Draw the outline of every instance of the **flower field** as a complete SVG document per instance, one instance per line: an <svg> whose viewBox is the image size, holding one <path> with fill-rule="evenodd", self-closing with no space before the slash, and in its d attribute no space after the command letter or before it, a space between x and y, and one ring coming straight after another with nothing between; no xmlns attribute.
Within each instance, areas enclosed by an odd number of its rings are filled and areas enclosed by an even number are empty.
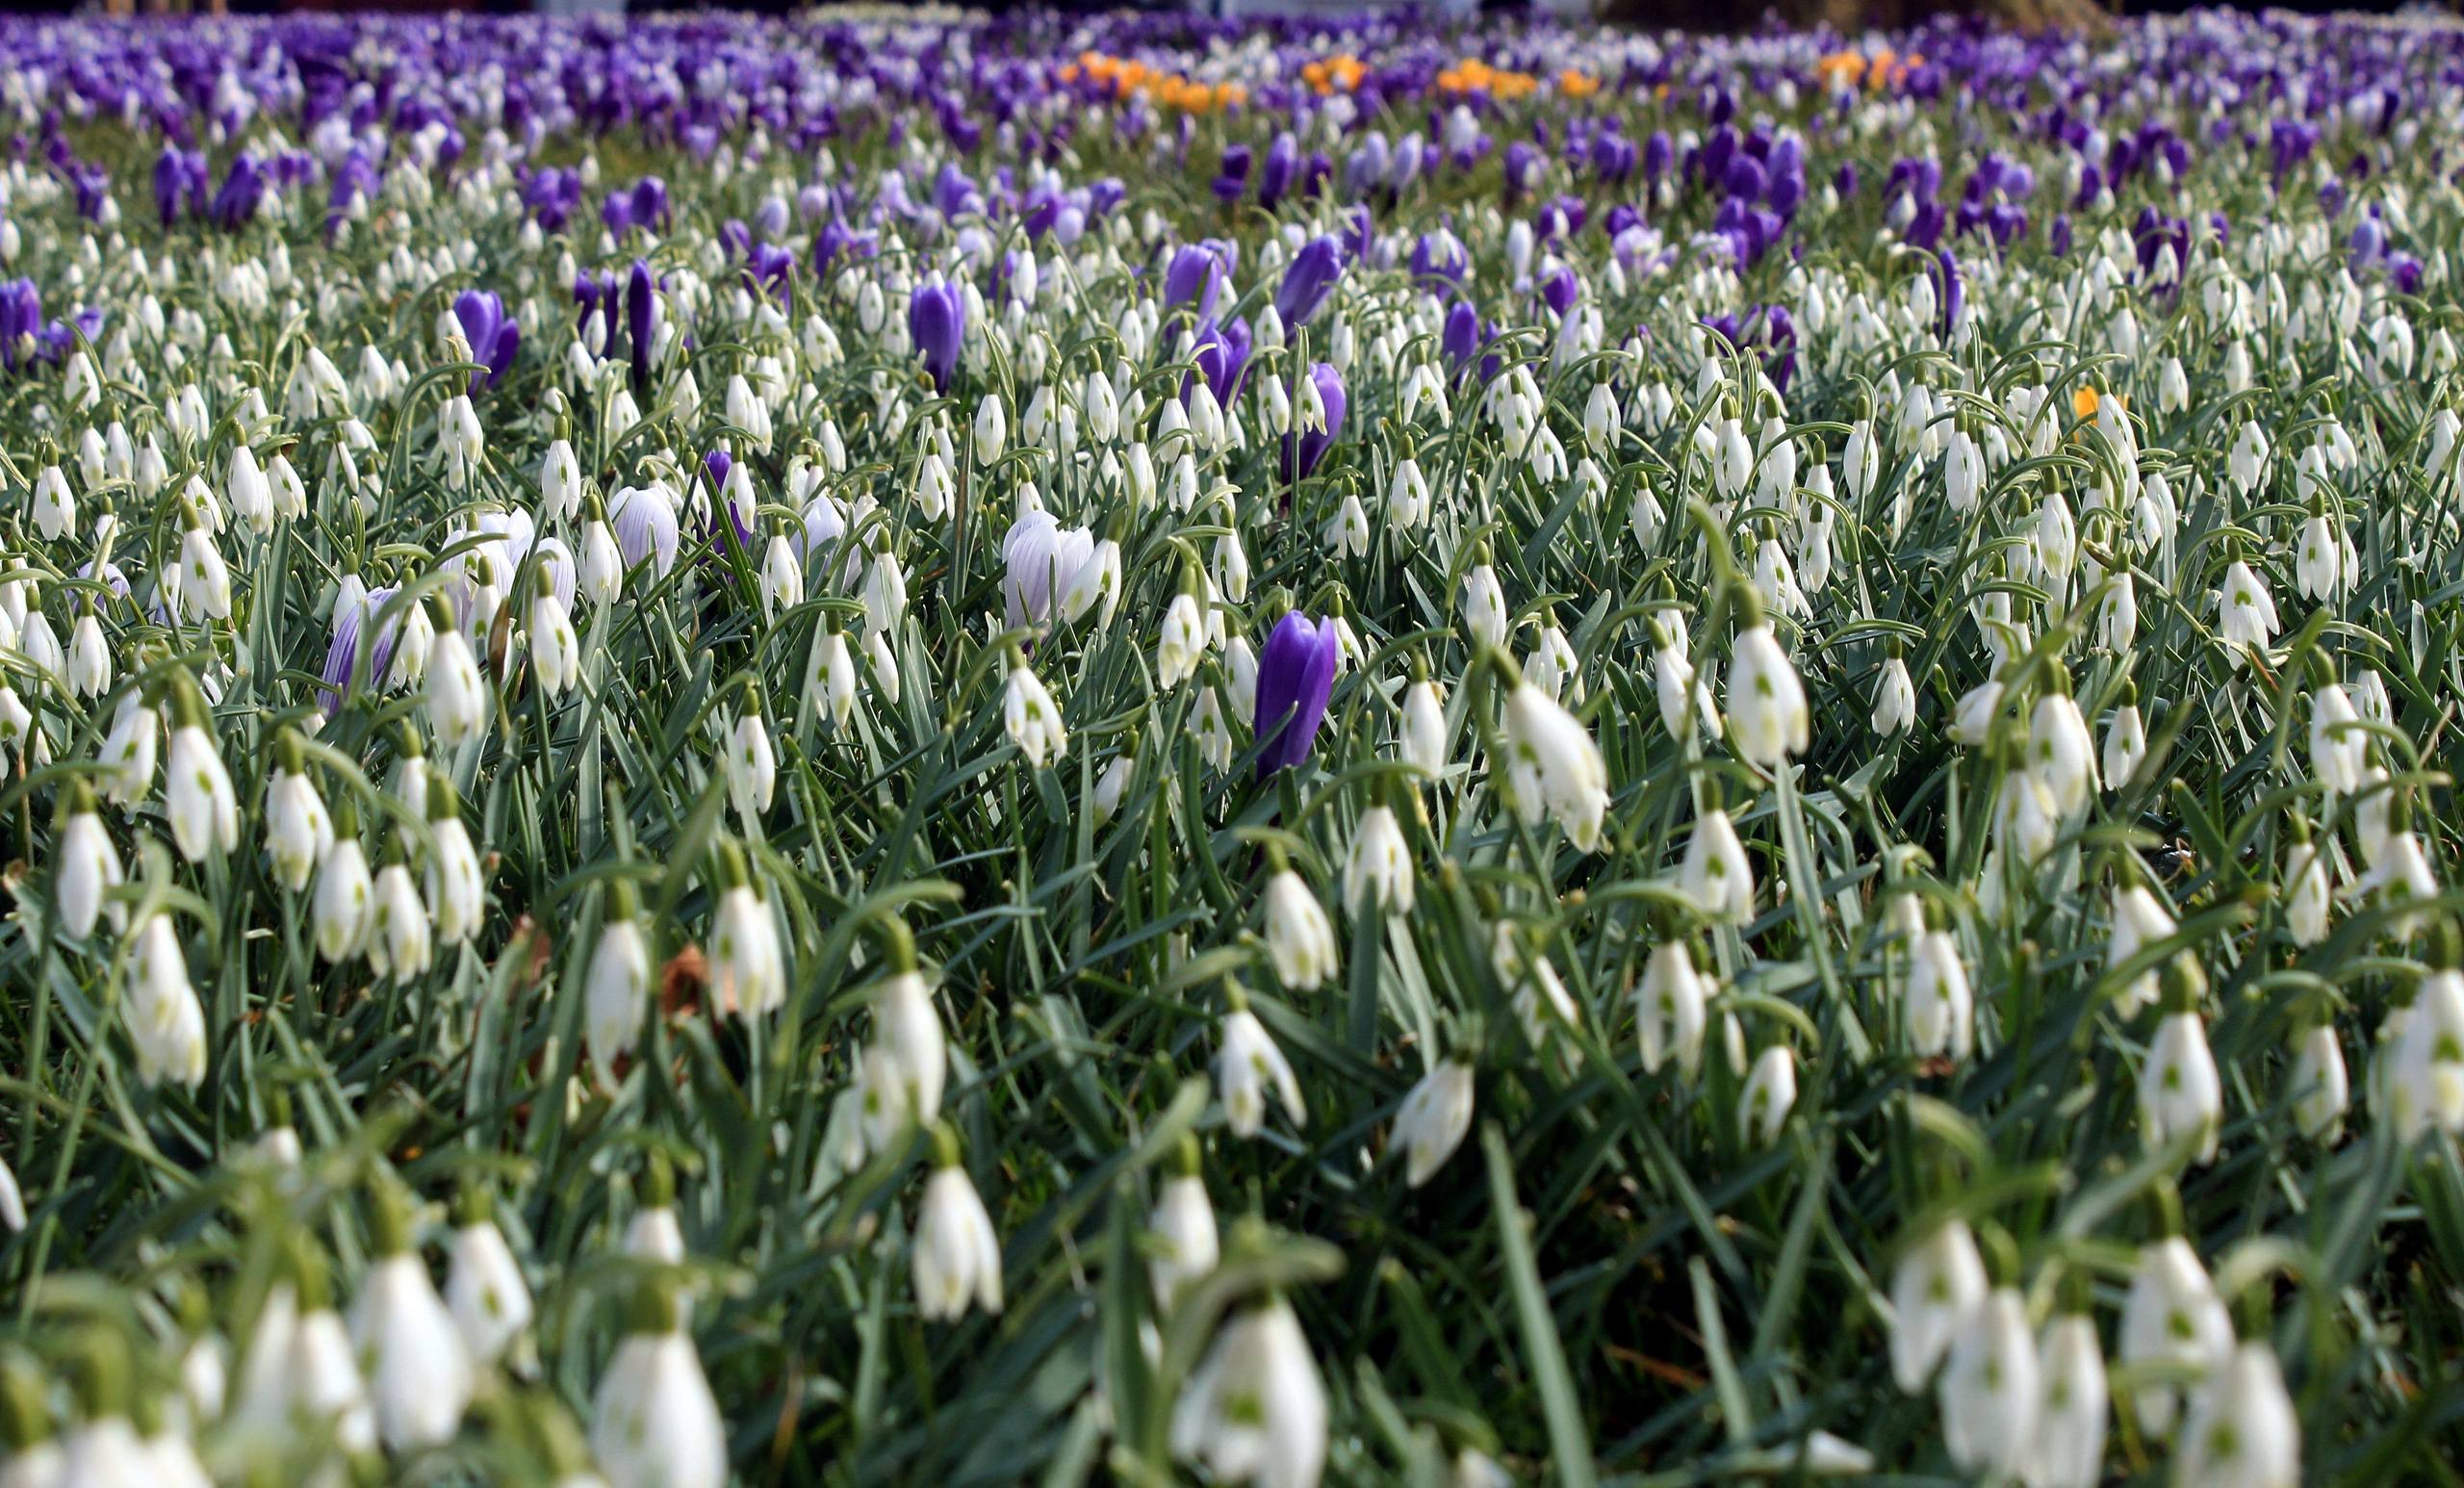
<svg viewBox="0 0 2464 1488"><path fill-rule="evenodd" d="M904 10L657 19L0 20L0 1485L969 1483L1692 1484L1868 1477L2053 1487L2455 1483L2464 1414L2464 909L2454 780L2464 757L2464 27L2439 20L2189 14L2065 38L1943 20L1908 34L1671 35L1390 18L1270 22Z"/></svg>

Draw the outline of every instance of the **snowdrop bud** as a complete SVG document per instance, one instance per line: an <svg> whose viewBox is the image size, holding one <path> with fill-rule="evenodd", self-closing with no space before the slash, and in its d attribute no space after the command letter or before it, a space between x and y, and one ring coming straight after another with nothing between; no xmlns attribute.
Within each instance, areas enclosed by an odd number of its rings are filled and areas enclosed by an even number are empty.
<svg viewBox="0 0 2464 1488"><path fill-rule="evenodd" d="M1005 448L1007 432L1007 420L1004 406L999 394L988 394L981 400L973 428L973 443L976 461L979 466L987 466L999 459Z"/></svg>
<svg viewBox="0 0 2464 1488"><path fill-rule="evenodd" d="M1433 779L1443 774L1450 762L1451 736L1443 701L1434 682L1425 676L1425 663L1415 655L1412 680L1405 691L1398 747L1400 757Z"/></svg>
<svg viewBox="0 0 2464 1488"><path fill-rule="evenodd" d="M1188 1288L1215 1270L1219 1255L1219 1239L1216 1218L1199 1167L1195 1139L1185 1133L1178 1147L1175 1173L1164 1181L1148 1227L1157 1243L1149 1252L1148 1270L1158 1301L1168 1310Z"/></svg>
<svg viewBox="0 0 2464 1488"><path fill-rule="evenodd" d="M1756 1144L1767 1146L1776 1142L1796 1099L1797 1084L1793 1050L1784 1043L1766 1046L1756 1059L1740 1093L1737 1119L1740 1130Z"/></svg>
<svg viewBox="0 0 2464 1488"><path fill-rule="evenodd" d="M615 1062L631 1051L647 1010L653 971L648 944L637 922L637 904L631 885L620 880L610 891L608 914L585 974L584 1033L593 1063L603 1085L615 1086Z"/></svg>

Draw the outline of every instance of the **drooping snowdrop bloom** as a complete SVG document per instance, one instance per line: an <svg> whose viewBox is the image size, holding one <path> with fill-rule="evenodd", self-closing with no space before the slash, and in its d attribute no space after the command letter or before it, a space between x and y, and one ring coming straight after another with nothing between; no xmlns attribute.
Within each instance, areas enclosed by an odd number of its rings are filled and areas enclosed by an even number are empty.
<svg viewBox="0 0 2464 1488"><path fill-rule="evenodd" d="M2241 664L2249 650L2266 650L2281 628L2277 612L2267 587L2244 559L2232 559L2217 595L2218 629L2227 646L2233 650L2237 664Z"/></svg>
<svg viewBox="0 0 2464 1488"><path fill-rule="evenodd" d="M208 728L204 703L192 684L183 680L172 699L178 721L172 731L165 774L165 808L174 842L183 857L192 863L227 855L237 848L239 837L237 802L227 769Z"/></svg>
<svg viewBox="0 0 2464 1488"><path fill-rule="evenodd" d="M1673 936L1655 946L1636 990L1636 1009L1642 1059L1647 1071L1656 1073L1673 1060L1681 1076L1690 1081L1698 1073L1707 1027L1710 987L1695 967L1684 939Z"/></svg>
<svg viewBox="0 0 2464 1488"><path fill-rule="evenodd" d="M1185 1134L1177 1148L1174 1170L1164 1182L1147 1227L1157 1243L1148 1252L1149 1277L1159 1303L1168 1311L1190 1286L1214 1271L1219 1257L1219 1237L1216 1217L1199 1166L1199 1154L1195 1139Z"/></svg>
<svg viewBox="0 0 2464 1488"><path fill-rule="evenodd" d="M468 1192L449 1241L446 1304L469 1360L483 1367L500 1359L528 1325L536 1310L529 1285L494 1218L492 1201L484 1188L475 1187Z"/></svg>
<svg viewBox="0 0 2464 1488"><path fill-rule="evenodd" d="M902 1132L930 1127L938 1117L948 1075L947 1039L929 987L916 962L911 941L902 925L891 934L890 971L874 998L874 1038L864 1051L862 1107L865 1141L873 1150L886 1150Z"/></svg>
<svg viewBox="0 0 2464 1488"><path fill-rule="evenodd" d="M1906 998L1911 1043L1917 1053L1964 1061L1973 1047L1973 997L1955 938L1945 930L1930 929L1917 936L1912 948Z"/></svg>
<svg viewBox="0 0 2464 1488"><path fill-rule="evenodd" d="M1449 1060L1434 1066L1410 1090L1396 1114L1393 1141L1406 1154L1406 1185L1415 1189L1423 1185L1448 1161L1467 1136L1474 1112L1475 1085L1473 1068L1459 1060Z"/></svg>
<svg viewBox="0 0 2464 1488"><path fill-rule="evenodd" d="M1202 1464L1218 1482L1256 1484L1258 1488L1317 1488L1327 1449L1328 1410L1321 1376L1296 1317L1280 1298L1271 1296L1225 1321L1173 1408L1170 1436L1175 1456Z"/></svg>
<svg viewBox="0 0 2464 1488"><path fill-rule="evenodd" d="M2250 1341L2236 1349L2212 1387L2195 1398L2176 1446L2175 1481L2183 1488L2295 1488L2302 1479L2299 1421L2272 1347L2264 1341Z"/></svg>
<svg viewBox="0 0 2464 1488"><path fill-rule="evenodd" d="M1739 1095L1737 1120L1739 1131L1758 1145L1768 1146L1777 1141L1798 1096L1794 1049L1784 1043L1773 1043L1763 1048L1754 1061Z"/></svg>
<svg viewBox="0 0 2464 1488"><path fill-rule="evenodd" d="M1375 910L1398 914L1410 912L1415 899L1415 873L1412 859L1396 814L1382 794L1364 811L1351 835L1344 871L1344 896L1347 909L1355 916Z"/></svg>
<svg viewBox="0 0 2464 1488"><path fill-rule="evenodd" d="M379 1433L388 1448L399 1452L442 1444L453 1437L475 1386L471 1361L452 1316L433 1286L424 1263L411 1244L410 1196L389 1182L378 1190L372 1232L374 1255L353 1301L349 1327L354 1347L369 1364L369 1389Z"/></svg>
<svg viewBox="0 0 2464 1488"><path fill-rule="evenodd" d="M2438 926L2432 955L2436 965L2420 981L2384 1055L2383 1098L2397 1135L2408 1144L2430 1132L2464 1133L2464 973L2455 968L2451 927Z"/></svg>
<svg viewBox="0 0 2464 1488"><path fill-rule="evenodd" d="M2064 1311L2047 1323L2036 1346L2041 1391L2035 1414L2033 1438L2020 1464L2020 1476L2029 1488L2094 1488L2102 1476L2110 1406L2106 1371L2094 1321L2084 1312Z"/></svg>
<svg viewBox="0 0 2464 1488"><path fill-rule="evenodd" d="M2151 1042L2139 1084L2139 1111L2143 1138L2150 1147L2161 1147L2190 1133L2199 1136L2194 1154L2202 1163L2215 1157L2222 1112L2222 1086L2198 1013L2184 1009L2166 1013Z"/></svg>
<svg viewBox="0 0 2464 1488"><path fill-rule="evenodd" d="M1216 1067L1218 1094L1229 1129L1239 1138L1253 1138L1263 1129L1270 1099L1279 1104L1294 1128L1305 1124L1305 1109L1298 1082L1288 1061L1236 988L1219 1033Z"/></svg>
<svg viewBox="0 0 2464 1488"><path fill-rule="evenodd" d="M591 1453L609 1488L723 1488L730 1474L724 1424L691 1339L682 1330L681 1305L663 1282L644 1283L629 1311L626 1335L602 1376L594 1399L589 1440Z"/></svg>
<svg viewBox="0 0 2464 1488"><path fill-rule="evenodd" d="M2095 747L2083 715L2057 668L2057 686L2040 695L2031 711L2028 753L2030 766L2065 816L2083 809L2099 786Z"/></svg>
<svg viewBox="0 0 2464 1488"><path fill-rule="evenodd" d="M1599 850L1610 799L1604 759L1590 733L1571 712L1529 682L1509 679L1503 724L1507 753L1508 780L1517 815L1527 826L1553 816L1571 845L1584 854Z"/></svg>
<svg viewBox="0 0 2464 1488"><path fill-rule="evenodd" d="M428 912L407 865L397 857L385 863L376 876L365 947L372 971L404 984L427 972L433 958L432 929ZM399 854L399 838L390 852Z"/></svg>
<svg viewBox="0 0 2464 1488"><path fill-rule="evenodd" d="M1711 923L1745 925L1755 915L1756 883L1752 868L1726 810L1712 806L1697 818L1680 867L1679 885Z"/></svg>
<svg viewBox="0 0 2464 1488"><path fill-rule="evenodd" d="M430 729L440 748L451 751L487 731L492 700L469 643L442 601L431 601L435 639L427 659L424 698Z"/></svg>
<svg viewBox="0 0 2464 1488"><path fill-rule="evenodd" d="M960 1162L955 1134L944 1124L935 1129L936 1167L925 1187L913 1234L911 1269L918 1312L929 1321L957 1321L973 1305L988 1313L999 1314L1003 1305L1002 1260L997 1237L986 1208Z"/></svg>
<svg viewBox="0 0 2464 1488"><path fill-rule="evenodd" d="M1435 683L1427 677L1425 660L1415 654L1410 680L1405 689L1397 750L1402 758L1432 779L1443 774L1450 762L1452 746L1446 706Z"/></svg>
<svg viewBox="0 0 2464 1488"><path fill-rule="evenodd" d="M1892 1270L1890 1349L1893 1376L1903 1393L1920 1393L1965 1326L1969 1315L1984 1302L1989 1284L1972 1234L1964 1222L1955 1219L1940 1223L1903 1251Z"/></svg>
<svg viewBox="0 0 2464 1488"><path fill-rule="evenodd" d="M1886 738L1912 729L1914 720L1917 701L1915 689L1904 659L1895 653L1886 659L1876 683L1870 723L1875 734Z"/></svg>
<svg viewBox="0 0 2464 1488"><path fill-rule="evenodd" d="M785 974L774 911L752 885L742 848L729 841L721 849L721 886L710 937L709 963L711 986L721 1013L746 1018L759 1017L777 1010L786 999Z"/></svg>
<svg viewBox="0 0 2464 1488"><path fill-rule="evenodd" d="M1338 958L1334 933L1322 905L1304 881L1285 861L1279 848L1270 845L1268 852L1269 879L1264 897L1264 942L1279 981L1294 991L1313 990L1336 974Z"/></svg>
<svg viewBox="0 0 2464 1488"><path fill-rule="evenodd" d="M126 907L109 901L111 893L125 881L120 857L96 814L92 792L83 780L77 780L64 793L59 834L52 853L55 877L53 901L61 929L79 940L90 936L107 909L115 931L125 926Z"/></svg>
<svg viewBox="0 0 2464 1488"><path fill-rule="evenodd" d="M1500 580L1483 549L1476 550L1473 565L1463 577L1459 603L1464 622L1474 639L1485 647L1502 646L1508 632L1510 616Z"/></svg>
<svg viewBox="0 0 2464 1488"><path fill-rule="evenodd" d="M1804 753L1810 745L1810 714L1801 680L1768 625L1760 622L1758 603L1750 600L1745 603L1743 623L1734 640L1727 682L1728 720L1736 748L1746 759L1770 771L1783 768L1789 757Z"/></svg>
<svg viewBox="0 0 2464 1488"><path fill-rule="evenodd" d="M2350 1099L2350 1080L2340 1041L2332 1022L2321 1021L2310 1024L2295 1039L2295 1058L2289 1083L2294 1095L2294 1110L2302 1134L2313 1141L2331 1142L2338 1139Z"/></svg>
<svg viewBox="0 0 2464 1488"><path fill-rule="evenodd" d="M1044 685L1014 647L1009 667L1003 706L1004 730L1032 768L1041 769L1048 759L1059 759L1067 754L1068 742L1060 708Z"/></svg>
<svg viewBox="0 0 2464 1488"><path fill-rule="evenodd" d="M616 1062L629 1053L641 1029L651 985L652 970L649 947L638 923L638 900L631 885L621 880L609 890L608 911L585 975L583 1032L601 1083L613 1087Z"/></svg>
<svg viewBox="0 0 2464 1488"><path fill-rule="evenodd" d="M277 880L295 893L305 889L317 867L333 846L334 831L321 797L305 773L299 739L287 731L276 741L277 768L268 781L266 804L267 847Z"/></svg>
<svg viewBox="0 0 2464 1488"><path fill-rule="evenodd" d="M484 885L477 854L461 816L459 797L449 779L439 773L427 791L426 808L430 845L426 859L424 888L429 921L439 941L450 947L475 936L484 917Z"/></svg>
<svg viewBox="0 0 2464 1488"><path fill-rule="evenodd" d="M2125 1365L2161 1364L2197 1378L2222 1368L2232 1352L2234 1337L2230 1317L2200 1261L2185 1240L2176 1235L2161 1238L2141 1250L2125 1302L2119 1332L2119 1356ZM2138 1414L2150 1431L2161 1437L2171 1432L2185 1391L2170 1382L2140 1386L2133 1394Z"/></svg>
<svg viewBox="0 0 2464 1488"><path fill-rule="evenodd" d="M1939 1382L1939 1400L1945 1446L1954 1463L1966 1471L2007 1477L2017 1476L2031 1457L2040 1400L2040 1366L2023 1298L2015 1289L2005 1286L1990 1293L1969 1313L1953 1340Z"/></svg>

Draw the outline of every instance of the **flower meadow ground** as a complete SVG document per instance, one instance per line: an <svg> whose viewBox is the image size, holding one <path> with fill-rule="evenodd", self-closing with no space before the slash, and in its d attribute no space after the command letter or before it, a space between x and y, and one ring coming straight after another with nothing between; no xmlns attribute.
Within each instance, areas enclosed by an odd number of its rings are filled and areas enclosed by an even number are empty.
<svg viewBox="0 0 2464 1488"><path fill-rule="evenodd" d="M11 147L0 182L0 1482L13 1488L387 1480L687 1488L743 1482L1692 1483L1865 1476L2047 1487L2453 1482L2464 1410L2464 944L2454 795L2464 687L2464 30L2439 21L2187 15L2068 39L1982 29L1717 38L1386 19L1227 30L1185 18L907 12L756 19L0 22Z"/></svg>

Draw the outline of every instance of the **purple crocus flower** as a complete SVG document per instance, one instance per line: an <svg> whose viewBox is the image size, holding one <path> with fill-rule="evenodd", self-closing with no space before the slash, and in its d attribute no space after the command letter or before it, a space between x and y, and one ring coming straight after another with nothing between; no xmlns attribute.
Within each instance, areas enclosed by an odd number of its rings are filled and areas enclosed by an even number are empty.
<svg viewBox="0 0 2464 1488"><path fill-rule="evenodd" d="M1338 660L1339 635L1333 620L1315 621L1296 610L1286 614L1270 632L1258 663L1255 730L1263 745L1256 764L1260 778L1308 759L1328 706Z"/></svg>
<svg viewBox="0 0 2464 1488"><path fill-rule="evenodd" d="M1237 318L1226 324L1211 320L1202 322L1194 335L1192 355L1198 376L1202 376L1219 403L1228 407L1240 392L1252 346L1252 333L1245 318ZM1193 379L1185 379L1182 397L1187 398Z"/></svg>
<svg viewBox="0 0 2464 1488"><path fill-rule="evenodd" d="M328 717L338 712L358 686L379 684L389 672L398 638L398 623L391 617L379 627L377 618L398 591L398 586L388 586L368 592L358 603L337 621L322 673L319 697L321 708ZM377 627L363 662L363 643L372 625Z"/></svg>
<svg viewBox="0 0 2464 1488"><path fill-rule="evenodd" d="M177 148L167 146L157 160L153 171L153 189L162 226L169 228L177 218L182 201L191 190L188 161Z"/></svg>
<svg viewBox="0 0 2464 1488"><path fill-rule="evenodd" d="M230 231L243 226L253 218L265 194L266 185L263 170L252 154L244 153L233 160L223 184L208 209L208 217L218 226Z"/></svg>
<svg viewBox="0 0 2464 1488"><path fill-rule="evenodd" d="M31 278L21 277L0 285L0 364L13 371L18 366L22 348L29 349L41 324L40 292Z"/></svg>
<svg viewBox="0 0 2464 1488"><path fill-rule="evenodd" d="M724 492L732 465L732 456L726 449L712 449L706 454L705 465L711 481L714 492Z"/></svg>
<svg viewBox="0 0 2464 1488"><path fill-rule="evenodd" d="M1344 252L1340 244L1332 236L1321 235L1302 246L1287 269L1274 300L1277 315L1288 329L1304 325L1322 308L1345 269Z"/></svg>
<svg viewBox="0 0 2464 1488"><path fill-rule="evenodd" d="M1192 304L1194 317L1202 321L1212 316L1225 274L1225 256L1221 245L1211 241L1182 246L1174 252L1166 269L1164 305L1167 310L1185 304Z"/></svg>
<svg viewBox="0 0 2464 1488"><path fill-rule="evenodd" d="M1330 364L1321 362L1314 365L1309 373L1324 414L1324 428L1284 436L1282 448L1283 478L1287 484L1311 475L1341 431L1348 406L1348 394L1341 375ZM1298 400L1295 398L1296 421Z"/></svg>
<svg viewBox="0 0 2464 1488"><path fill-rule="evenodd" d="M637 395L647 388L650 374L650 359L659 313L654 281L645 261L636 259L633 263L626 288L625 306L630 350L631 377Z"/></svg>
<svg viewBox="0 0 2464 1488"><path fill-rule="evenodd" d="M475 395L484 386L494 388L515 360L520 339L520 324L506 314L501 298L494 292L474 290L465 292L455 299L454 310L472 352L473 359L485 365L485 371L472 372L468 392Z"/></svg>
<svg viewBox="0 0 2464 1488"><path fill-rule="evenodd" d="M1270 147L1260 172L1258 200L1261 207L1272 212L1291 188L1298 163L1297 145L1293 134L1287 131L1278 135Z"/></svg>
<svg viewBox="0 0 2464 1488"><path fill-rule="evenodd" d="M1541 297L1553 313L1562 318L1574 305L1579 294L1579 282L1571 269L1561 266L1542 279L1538 287Z"/></svg>
<svg viewBox="0 0 2464 1488"><path fill-rule="evenodd" d="M965 324L965 305L957 288L937 277L913 289L909 309L909 329L911 342L919 352L938 393L946 393L963 343Z"/></svg>
<svg viewBox="0 0 2464 1488"><path fill-rule="evenodd" d="M1964 278L1954 253L1948 247L1937 250L1942 283L1941 303L1941 333L1946 341L1955 333L1964 307Z"/></svg>
<svg viewBox="0 0 2464 1488"><path fill-rule="evenodd" d="M1245 192L1253 156L1247 144L1234 143L1225 146L1220 157L1218 174L1211 184L1211 190L1219 200L1228 204L1239 200Z"/></svg>

